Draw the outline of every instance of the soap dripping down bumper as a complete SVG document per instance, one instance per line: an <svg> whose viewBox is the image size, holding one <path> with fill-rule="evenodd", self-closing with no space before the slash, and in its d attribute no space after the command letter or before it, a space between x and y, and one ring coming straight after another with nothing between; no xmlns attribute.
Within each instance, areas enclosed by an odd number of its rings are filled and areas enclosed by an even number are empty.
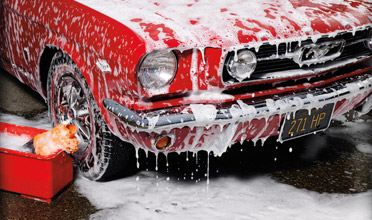
<svg viewBox="0 0 372 220"><path fill-rule="evenodd" d="M114 133L126 141L131 143L136 147L152 151L160 151L154 147L154 143L158 135L171 134L173 138L172 146L164 150L168 152L173 151L197 151L201 150L212 151L218 155L222 154L231 144L247 140L251 140L255 143L260 139L263 143L269 136L278 136L285 116L287 114L294 113L301 109L305 109L309 110L316 108L320 108L327 104L334 103L334 108L332 118L342 114L362 104L368 97L371 98L372 90L372 75L370 72L345 83L335 83L330 86L323 88L314 89L310 92L305 92L294 95L282 97L276 100L268 99L260 102L247 104L249 100L239 100L226 107L217 109L213 104L192 104L185 107L183 111L177 112L170 110L163 110L157 115L152 112L136 112L110 99L104 99L103 103L104 107L108 110L114 122L115 126L111 127ZM200 116L200 111L207 111L209 116L204 117Z"/></svg>

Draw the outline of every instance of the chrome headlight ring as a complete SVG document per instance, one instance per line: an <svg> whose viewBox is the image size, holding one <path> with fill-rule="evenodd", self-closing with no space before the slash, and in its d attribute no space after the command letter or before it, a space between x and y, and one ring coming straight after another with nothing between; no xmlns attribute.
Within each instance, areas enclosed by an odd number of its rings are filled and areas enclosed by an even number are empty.
<svg viewBox="0 0 372 220"><path fill-rule="evenodd" d="M365 42L364 43L366 47L372 51L372 29L371 29L368 34Z"/></svg>
<svg viewBox="0 0 372 220"><path fill-rule="evenodd" d="M255 70L257 64L257 60L256 56L252 51L248 50L241 50L236 52L232 55L227 63L227 69L229 74L234 78L240 82L250 77L251 75Z"/></svg>
<svg viewBox="0 0 372 220"><path fill-rule="evenodd" d="M157 50L159 51L154 51L147 54L143 59L139 67L137 72L139 81L144 89L151 91L151 90L158 89L168 86L173 81L177 71L178 63L176 55L172 51L166 50Z"/></svg>

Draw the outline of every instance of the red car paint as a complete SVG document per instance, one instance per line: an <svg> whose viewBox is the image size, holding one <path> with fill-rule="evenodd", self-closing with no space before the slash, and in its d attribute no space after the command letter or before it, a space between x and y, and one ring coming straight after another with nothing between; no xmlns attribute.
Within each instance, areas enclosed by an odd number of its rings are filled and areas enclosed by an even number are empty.
<svg viewBox="0 0 372 220"><path fill-rule="evenodd" d="M5 0L0 3L0 65L46 98L45 76L42 70L43 53L47 47L56 47L67 53L78 66L88 84L106 122L116 135L129 142L155 151L153 142L159 134L170 133L178 137L169 151L180 151L194 147L202 149L203 140L208 136L218 135L220 129L217 124L208 128L179 126L170 130L161 132L139 131L128 128L124 122L111 114L102 104L106 97L138 113L164 109L171 112L186 109L191 104L213 104L218 108L232 105L240 99L249 104L270 98L303 92L311 88L319 87L344 79L361 75L371 75L371 66L324 80L276 88L275 84L305 78L301 75L282 78L226 85L221 77L227 52L244 45L252 45L258 47L266 42L276 45L280 42L305 40L314 36L329 35L345 32L353 32L359 28L371 28L372 20L372 3L368 1L346 1L342 3L331 3L291 0L280 3L270 0L249 3L241 1L242 5L258 4L266 16L256 18L240 16L238 11L231 9L228 3L215 6L216 12L211 19L191 15L183 19L171 17L166 8L167 1L160 1L127 21L118 21L108 16L107 10L97 11L73 0L57 1L19 1ZM138 81L136 70L142 57L153 50L172 48L178 58L178 68L176 76L167 91L153 94L143 89ZM252 123L239 122L233 138L234 142L278 135L283 115L276 114L268 119L260 118L253 119ZM221 100L203 96L190 99L193 94L202 94L207 90L226 91L264 84L273 86L257 91L233 94L230 98ZM335 107L334 116L341 114L361 103L370 93L366 92L347 101L338 99ZM135 9L131 3L126 1L107 1L100 2L101 6L113 2L119 3L123 11ZM179 9L196 10L202 2L191 1L188 3L180 2ZM111 68L111 73L103 73L95 63L100 59L105 60ZM208 22L214 19L222 23L226 30L209 28ZM202 131L203 135L194 137L187 142L185 138L189 133L196 134L198 129ZM251 130L254 126L257 131L243 135L239 130ZM179 32L182 28L191 33L195 39ZM149 22L150 16L158 16L156 22ZM332 71L328 69L325 73L309 75L305 76L310 78ZM338 15L344 15L345 23L338 20ZM299 9L305 9L301 17L297 16ZM192 55L196 53L197 59L193 65ZM371 59L370 55L358 63ZM178 23L188 25L181 28ZM332 70L344 68L339 66ZM286 5L292 6L290 11ZM205 9L210 6L204 4ZM223 36L227 33L232 36Z"/></svg>

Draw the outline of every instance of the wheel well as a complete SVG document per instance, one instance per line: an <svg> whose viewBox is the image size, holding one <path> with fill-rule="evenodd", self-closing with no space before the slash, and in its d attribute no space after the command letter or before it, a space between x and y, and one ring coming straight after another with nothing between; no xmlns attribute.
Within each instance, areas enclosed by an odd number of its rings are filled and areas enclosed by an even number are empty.
<svg viewBox="0 0 372 220"><path fill-rule="evenodd" d="M41 56L39 65L40 69L40 77L42 85L43 88L46 93L47 91L47 84L48 74L51 63L52 60L56 52L61 51L59 48L53 46L49 46L45 48Z"/></svg>

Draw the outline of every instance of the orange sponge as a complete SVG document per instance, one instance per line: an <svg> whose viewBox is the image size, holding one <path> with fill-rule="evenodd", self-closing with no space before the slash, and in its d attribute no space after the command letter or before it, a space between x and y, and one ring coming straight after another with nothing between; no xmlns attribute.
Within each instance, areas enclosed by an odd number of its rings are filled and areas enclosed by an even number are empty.
<svg viewBox="0 0 372 220"><path fill-rule="evenodd" d="M71 154L77 151L79 142L75 136L77 129L74 125L68 124L60 124L51 130L35 136L33 143L35 150L36 154L43 155L43 156L50 155L56 152L61 149Z"/></svg>

